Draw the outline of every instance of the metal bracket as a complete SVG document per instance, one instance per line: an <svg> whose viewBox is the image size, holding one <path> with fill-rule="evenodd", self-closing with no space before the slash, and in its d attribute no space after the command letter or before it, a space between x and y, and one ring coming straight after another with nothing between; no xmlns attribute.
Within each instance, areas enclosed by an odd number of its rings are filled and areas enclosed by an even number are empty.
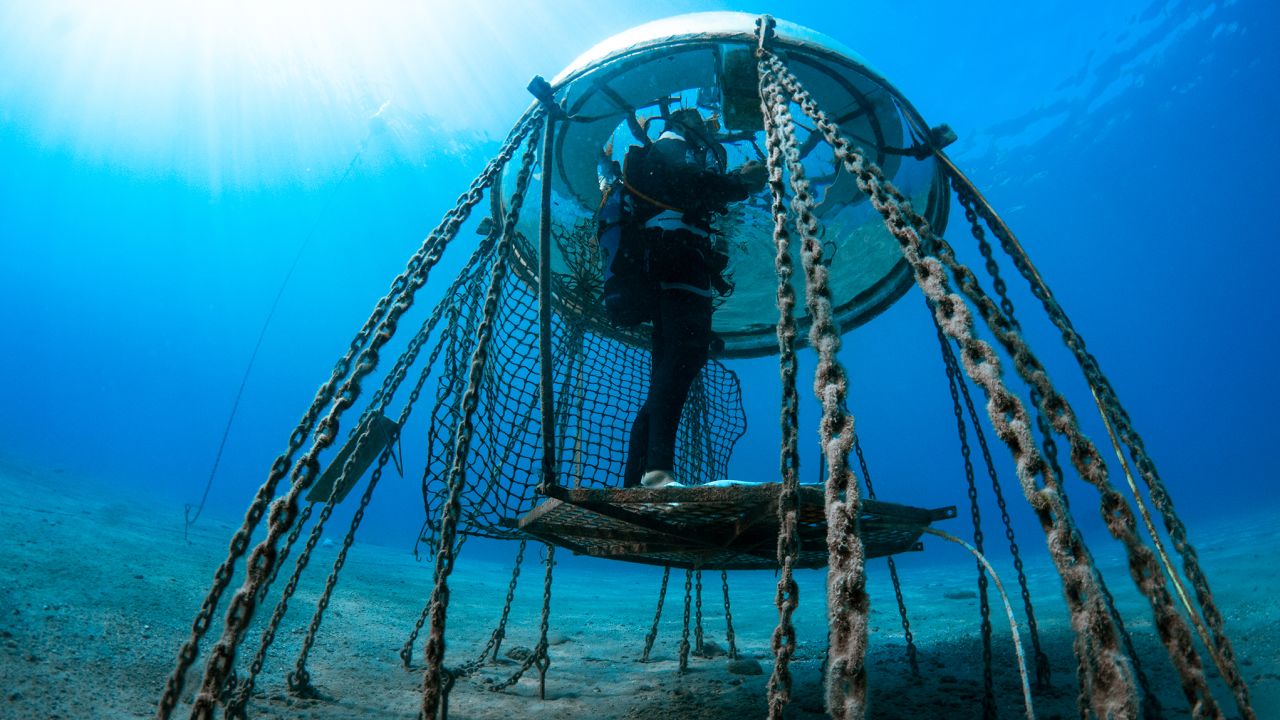
<svg viewBox="0 0 1280 720"><path fill-rule="evenodd" d="M527 86L528 91L543 105L551 116L558 120L568 120L569 116L562 106L555 100L553 87L542 76L536 75Z"/></svg>

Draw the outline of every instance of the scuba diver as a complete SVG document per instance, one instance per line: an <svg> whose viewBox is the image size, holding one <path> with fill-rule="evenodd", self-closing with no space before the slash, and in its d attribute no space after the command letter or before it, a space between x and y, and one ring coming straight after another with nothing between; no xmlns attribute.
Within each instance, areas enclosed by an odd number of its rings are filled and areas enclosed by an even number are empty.
<svg viewBox="0 0 1280 720"><path fill-rule="evenodd" d="M633 147L628 153L620 175L631 205L628 223L643 253L641 293L630 300L652 324L652 364L647 397L632 426L623 487L661 487L673 483L674 447L680 417L692 382L708 360L713 335L711 328L714 295L726 295L733 289L724 276L729 256L716 241L713 218L726 212L729 203L744 200L764 187L768 169L752 160L727 173L725 149L714 138L714 120L705 121L697 109L683 109L670 113L661 136L649 146Z"/></svg>

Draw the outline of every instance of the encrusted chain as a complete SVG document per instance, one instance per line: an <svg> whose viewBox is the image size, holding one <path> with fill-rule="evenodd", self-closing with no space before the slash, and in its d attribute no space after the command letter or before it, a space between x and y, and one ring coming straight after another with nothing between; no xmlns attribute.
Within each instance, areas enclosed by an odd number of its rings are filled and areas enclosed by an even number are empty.
<svg viewBox="0 0 1280 720"><path fill-rule="evenodd" d="M441 678L445 646L444 630L450 593L447 582L454 565L453 547L461 509L461 498L473 429L473 419L478 403L480 382L488 360L488 352L511 247L515 239L515 229L538 149L539 133L531 133L517 178L496 259L491 270L490 280L477 333L477 340L471 356L466 389L463 395L448 481L448 495L442 510L434 586L431 596L429 615L429 633L424 650L424 669L422 715L428 719L436 717L442 693Z"/></svg>
<svg viewBox="0 0 1280 720"><path fill-rule="evenodd" d="M1006 387L1000 372L1000 360L991 346L976 336L970 312L961 297L951 292L941 261L923 253L927 246L922 233L933 243L936 238L883 177L882 173L848 142L776 56L763 51L769 69L814 122L842 164L885 219L887 228L895 236L923 291L935 309L936 316L947 335L961 343L961 360L967 374L989 395L988 411L998 436L1009 446L1024 493L1041 521L1056 566L1063 580L1074 627L1092 636L1095 662L1091 677L1093 706L1098 715L1131 718L1137 714L1137 698L1131 674L1118 648L1115 632L1094 581L1092 569L1068 514L1055 489L1057 483L1032 440L1029 419L1021 400ZM844 718L849 714L830 706L845 699L840 693L829 693L829 711ZM1045 481L1043 488L1036 483L1037 476Z"/></svg>
<svg viewBox="0 0 1280 720"><path fill-rule="evenodd" d="M779 348L781 399L780 425L781 435L779 475L782 479L778 503L779 534L776 553L780 571L774 598L780 620L771 636L771 647L775 660L768 684L769 720L780 720L790 699L792 679L789 666L796 649L796 634L792 618L799 602L799 589L794 577L794 567L799 555L798 521L799 509L798 392L797 388L798 366L795 350L797 331L794 315L796 298L792 283L794 272L790 237L787 227L786 185L784 178L784 152L773 108L782 100L780 91L765 72L759 72L759 87L768 149L767 166L772 203L774 258L777 280L776 305L780 314L776 328Z"/></svg>
<svg viewBox="0 0 1280 720"><path fill-rule="evenodd" d="M964 382L952 349L940 327L935 324L936 333L943 359L953 407L971 511L974 547L979 555L985 552L977 490L970 446L958 386L963 386ZM992 671L992 642L987 574L980 558L977 562L978 590L981 626L984 694L982 702L984 719L991 720L996 717L995 693Z"/></svg>
<svg viewBox="0 0 1280 720"><path fill-rule="evenodd" d="M1199 563L1195 549L1187 538L1185 526L1179 517L1152 460L1111 384L1047 285L1036 271L1022 246L980 195L972 183L940 153L944 168L949 172L953 185L975 199L978 212L990 227L1018 271L1027 281L1033 295L1040 301L1050 320L1060 332L1065 343L1076 359L1099 402L1100 408L1126 446L1160 513L1170 537L1183 560L1183 567L1194 588L1205 622L1212 631L1212 638L1227 684L1232 688L1238 709L1246 720L1256 717L1249 700L1248 691L1239 670L1230 641L1225 634L1222 617Z"/></svg>
<svg viewBox="0 0 1280 720"><path fill-rule="evenodd" d="M838 720L863 716L867 693L865 659L868 637L869 599L866 590L864 546L858 530L860 490L849 464L855 422L846 405L848 379L838 356L842 338L832 307L828 268L824 261L813 197L801 160L785 91L794 97L781 63L768 47L774 23L767 15L757 21L758 49L758 70L771 159L778 157L773 147L781 147L792 191L791 206L801 243L801 258L805 276L805 303L811 322L809 338L818 355L813 388L822 410L818 434L829 475L825 487L828 552L827 594L829 618L828 666L826 681L827 711ZM769 702L771 715L775 713L773 701Z"/></svg>

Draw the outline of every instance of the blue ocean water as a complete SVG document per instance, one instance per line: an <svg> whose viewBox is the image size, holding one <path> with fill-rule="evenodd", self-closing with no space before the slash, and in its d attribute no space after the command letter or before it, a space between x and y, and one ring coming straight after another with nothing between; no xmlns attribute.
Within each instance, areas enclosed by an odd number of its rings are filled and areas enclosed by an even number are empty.
<svg viewBox="0 0 1280 720"><path fill-rule="evenodd" d="M695 10L763 10L750 4L678 2L542 5L482 1L457 7L229 6L220 11L194 4L6 3L0 57L0 239L0 304L11 351L0 357L9 388L0 420L0 449L16 457L164 499L176 507L198 500L257 333L300 245L306 244L250 375L209 504L214 513L238 514L342 348L421 239L478 171L529 100L523 86L534 74L552 75L598 40L648 20ZM1134 2L1111 3L990 3L965 8L934 3L872 3L796 6L781 15L852 46L907 95L930 123L948 122L960 136L950 153L1005 214L1118 389L1184 513L1223 517L1275 502L1268 447L1277 440L1276 305L1267 299L1277 237L1268 216L1277 156L1274 10L1265 3ZM853 379L850 402L882 486L898 485L946 504L961 500L945 382L919 302L910 298L849 337L842 356ZM1045 324L1028 328L1061 383L1079 376ZM772 442L746 443L733 461L744 476L776 462ZM767 440L777 405L772 393L748 393L752 426ZM748 370L743 383L776 385L770 362ZM1035 309L1021 282L1010 282L1024 315ZM957 212L950 233L965 232Z"/></svg>
<svg viewBox="0 0 1280 720"><path fill-rule="evenodd" d="M111 487L173 509L155 523L181 526L183 504L198 502L260 328L285 277L290 276L248 380L208 503L211 517L237 518L347 342L424 236L483 166L529 101L524 85L534 74L552 76L595 42L648 20L704 10L768 11L831 36L856 50L906 95L931 124L947 122L960 136L950 152L1013 227L1116 387L1195 538L1195 527L1277 509L1272 448L1279 439L1278 304L1269 296L1280 251L1273 210L1280 159L1277 10L1267 2L905 2L820 3L773 8L746 2L544 3L492 0L444 4L4 3L0 14L0 326L9 351L0 355L5 400L0 410L0 454L82 483ZM938 507L965 502L950 402L931 328L915 293L847 337L841 356L851 376L850 403L882 497ZM753 480L777 464L777 392L747 392L751 434L732 460L731 475ZM382 490L361 539L407 547L421 521L415 481ZM1086 431L1105 448L1105 432L1088 412L1088 392L1051 326L1026 321L1031 341L1085 416ZM745 388L776 388L776 365L761 359L741 366ZM1037 316L1036 302L1005 266L1021 317ZM1037 545L1035 523L1023 512L1018 527ZM1078 513L1087 533L1101 527L1094 511ZM962 240L967 232L955 211L948 236ZM448 278L460 259L448 257L435 277Z"/></svg>

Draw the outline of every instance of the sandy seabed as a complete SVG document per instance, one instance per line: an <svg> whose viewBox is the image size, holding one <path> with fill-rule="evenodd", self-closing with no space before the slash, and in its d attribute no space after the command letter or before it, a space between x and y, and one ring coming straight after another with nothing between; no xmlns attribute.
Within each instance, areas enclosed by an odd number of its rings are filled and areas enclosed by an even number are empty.
<svg viewBox="0 0 1280 720"><path fill-rule="evenodd" d="M175 510L68 480L57 472L0 463L0 532L5 548L0 560L0 719L153 717L158 698L234 528L214 521L201 523L184 543ZM741 661L732 667L726 656L692 657L687 674L676 672L685 573L673 570L660 632L649 663L639 662L657 598L661 569L562 557L555 570L546 699L540 699L536 670L501 693L487 689L519 666L505 655L535 645L544 576L536 545L531 543L500 661L460 680L450 696L450 719L567 718L699 719L765 717L766 681L771 670L770 634L777 622L772 573L731 573L732 617ZM248 709L250 718L416 718L422 673L403 669L398 655L430 590L431 568L401 548L355 544L307 665L321 698L295 698L285 686L336 547L321 546L283 621ZM871 718L981 718L982 668L972 561L958 568L932 566L904 569L903 587L919 652L921 679L909 673L902 630L883 560L869 563L872 638L868 658ZM1280 718L1280 580L1267 557L1280 517L1270 513L1214 528L1191 528L1248 681L1258 718ZM510 575L510 562L469 558L465 550L450 581L448 663L454 665L477 656L496 623ZM1034 694L1037 718L1074 718L1077 692L1070 636L1056 579L1041 552L1027 554L1042 646L1054 667L1053 686ZM822 718L821 667L826 642L821 573L802 573L790 718ZM1169 718L1190 717L1149 619L1111 548L1098 552L1149 676ZM994 595L992 601L994 680L1001 718L1025 716L1008 625ZM719 572L704 574L703 624L711 655L727 646ZM239 664L252 654L274 596L256 619ZM177 717L183 717L203 666L203 656L189 676ZM1234 703L1211 669L1214 690L1228 716L1236 716ZM220 628L217 624L201 648L207 650Z"/></svg>

